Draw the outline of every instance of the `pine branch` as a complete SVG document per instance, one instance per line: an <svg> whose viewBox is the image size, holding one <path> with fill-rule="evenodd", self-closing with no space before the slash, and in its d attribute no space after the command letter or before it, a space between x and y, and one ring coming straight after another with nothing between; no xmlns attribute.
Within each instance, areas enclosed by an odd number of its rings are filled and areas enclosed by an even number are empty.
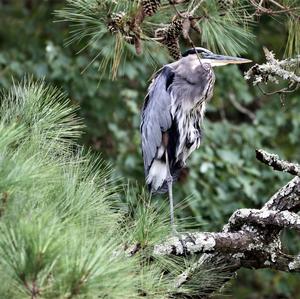
<svg viewBox="0 0 300 299"><path fill-rule="evenodd" d="M280 4L278 1L272 0L265 1L263 0L249 0L250 4L255 8L255 15L259 16L263 14L270 15L276 15L283 14L290 15L290 16L298 18L300 15L297 14L298 10L299 12L299 7L291 7ZM271 7L264 7L265 4L270 5L271 3Z"/></svg>
<svg viewBox="0 0 300 299"><path fill-rule="evenodd" d="M0 211L1 215L0 236L0 275L1 279L0 298L46 298L50 299L84 297L139 298L139 290L153 294L152 298L158 298L158 287L165 292L170 286L155 275L159 270L148 269L146 266L141 268L138 260L128 259L120 249L120 254L112 254L123 246L124 230L120 229L120 221L125 218L124 213L113 206L120 187L118 181L112 181L112 172L109 166L90 153L86 153L74 142L82 126L75 114L76 110L60 92L42 82L33 82L27 79L23 83L14 85L10 90L0 95ZM143 279L149 283L144 285Z"/></svg>
<svg viewBox="0 0 300 299"><path fill-rule="evenodd" d="M191 36L191 32L195 31L205 44L214 51L218 50L228 54L235 55L245 48L247 43L253 36L247 27L249 18L245 17L247 11L236 2L228 1L229 5L224 6L222 0L217 3L205 0L188 1L184 0L169 1L162 4L160 0L124 1L126 0L117 1L79 0L81 1L68 0L65 8L55 12L60 21L66 21L70 23L70 37L66 43L85 43L83 49L90 46L94 49L99 49L92 61L100 59L100 70L105 71L110 70L108 66L112 65L111 77L116 78L120 63L125 60L128 53L132 51L131 47L134 46L137 55L143 54L150 57L152 50L162 46L166 48L173 59L181 58L180 37L186 39L191 48L196 45ZM98 44L100 40L105 41L101 44L106 44L110 38L110 45L100 49ZM110 55L106 53L115 53Z"/></svg>
<svg viewBox="0 0 300 299"><path fill-rule="evenodd" d="M185 292L182 288L193 281L193 284L197 283L194 278L199 270L204 267L208 267L213 265L214 261L221 258L225 267L227 267L229 275L223 279L223 285L233 275L235 271L242 267L253 269L268 268L289 272L300 272L300 255L292 256L282 252L282 242L280 239L281 230L285 228L300 231L300 216L296 213L300 211L300 178L297 176L273 195L261 209L243 209L235 211L221 232L200 232L184 233L166 240L162 243L154 246L153 254L160 256L168 255L183 256L202 254L202 257L178 276L174 283L179 293ZM258 159L277 169L290 172L291 174L298 175L298 165L287 162L279 159L278 156L269 154L259 149ZM212 293L217 290L214 289L210 291Z"/></svg>

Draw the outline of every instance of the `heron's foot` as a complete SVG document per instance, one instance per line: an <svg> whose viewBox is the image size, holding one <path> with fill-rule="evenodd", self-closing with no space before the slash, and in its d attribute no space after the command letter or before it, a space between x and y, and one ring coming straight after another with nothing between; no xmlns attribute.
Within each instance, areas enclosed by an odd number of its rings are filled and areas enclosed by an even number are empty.
<svg viewBox="0 0 300 299"><path fill-rule="evenodd" d="M177 240L181 243L183 250L183 251L185 251L186 245L183 239L183 235L176 230L176 226L174 225L172 225L172 237L179 239ZM183 253L185 254L184 252Z"/></svg>

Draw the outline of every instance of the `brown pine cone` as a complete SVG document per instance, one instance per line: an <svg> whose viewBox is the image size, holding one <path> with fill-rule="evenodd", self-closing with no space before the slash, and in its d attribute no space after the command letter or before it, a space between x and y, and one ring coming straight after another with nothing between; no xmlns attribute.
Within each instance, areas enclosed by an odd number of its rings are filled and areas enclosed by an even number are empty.
<svg viewBox="0 0 300 299"><path fill-rule="evenodd" d="M116 33L123 30L125 23L125 16L126 16L125 12L119 12L115 13L112 13L112 14L109 21L107 25L108 30L112 32L112 33Z"/></svg>
<svg viewBox="0 0 300 299"><path fill-rule="evenodd" d="M141 4L142 4L144 14L147 16L151 16L155 14L157 11L160 5L160 0L142 0Z"/></svg>

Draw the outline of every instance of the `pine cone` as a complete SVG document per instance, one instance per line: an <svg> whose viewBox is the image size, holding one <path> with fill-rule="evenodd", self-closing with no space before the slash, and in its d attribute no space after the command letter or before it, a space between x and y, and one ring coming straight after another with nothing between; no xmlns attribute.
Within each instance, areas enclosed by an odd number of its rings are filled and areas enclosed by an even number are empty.
<svg viewBox="0 0 300 299"><path fill-rule="evenodd" d="M184 20L174 20L168 27L162 28L158 28L155 32L155 37L164 38L161 42L162 44L166 46L171 57L177 60L181 58L181 52L179 42L179 37L182 32L183 28L182 24Z"/></svg>
<svg viewBox="0 0 300 299"><path fill-rule="evenodd" d="M155 30L155 37L159 38L158 37L162 38L162 37L166 38L166 29L164 28L159 28Z"/></svg>
<svg viewBox="0 0 300 299"><path fill-rule="evenodd" d="M217 1L219 9L219 10L221 13L221 15L225 15L228 10L230 10L233 5L234 0L219 0Z"/></svg>
<svg viewBox="0 0 300 299"><path fill-rule="evenodd" d="M116 33L120 31L123 31L125 23L125 16L126 16L125 12L118 12L116 13L112 13L110 20L107 25L108 30L112 32L112 33Z"/></svg>
<svg viewBox="0 0 300 299"><path fill-rule="evenodd" d="M144 13L146 16L150 16L154 15L157 11L160 5L160 0L142 0L141 4L142 4L143 9Z"/></svg>
<svg viewBox="0 0 300 299"><path fill-rule="evenodd" d="M171 24L167 27L166 32L167 37L170 38L174 38L179 37L183 30L183 19L174 19Z"/></svg>
<svg viewBox="0 0 300 299"><path fill-rule="evenodd" d="M177 38L173 39L168 39L164 41L164 43L166 46L169 52L170 56L176 60L179 60L181 57L181 53L179 43L179 39Z"/></svg>

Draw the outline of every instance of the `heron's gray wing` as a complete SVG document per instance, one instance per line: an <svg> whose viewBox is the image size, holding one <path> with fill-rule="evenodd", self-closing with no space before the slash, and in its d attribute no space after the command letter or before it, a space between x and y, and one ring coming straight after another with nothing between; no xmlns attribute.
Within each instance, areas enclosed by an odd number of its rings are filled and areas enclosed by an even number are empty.
<svg viewBox="0 0 300 299"><path fill-rule="evenodd" d="M147 96L146 96L142 112L141 125L142 148L146 177L153 161L157 154L157 151L162 142L162 133L168 130L172 126L171 105L171 97L168 89L173 80L174 76L172 68L165 66L152 82L149 87Z"/></svg>

